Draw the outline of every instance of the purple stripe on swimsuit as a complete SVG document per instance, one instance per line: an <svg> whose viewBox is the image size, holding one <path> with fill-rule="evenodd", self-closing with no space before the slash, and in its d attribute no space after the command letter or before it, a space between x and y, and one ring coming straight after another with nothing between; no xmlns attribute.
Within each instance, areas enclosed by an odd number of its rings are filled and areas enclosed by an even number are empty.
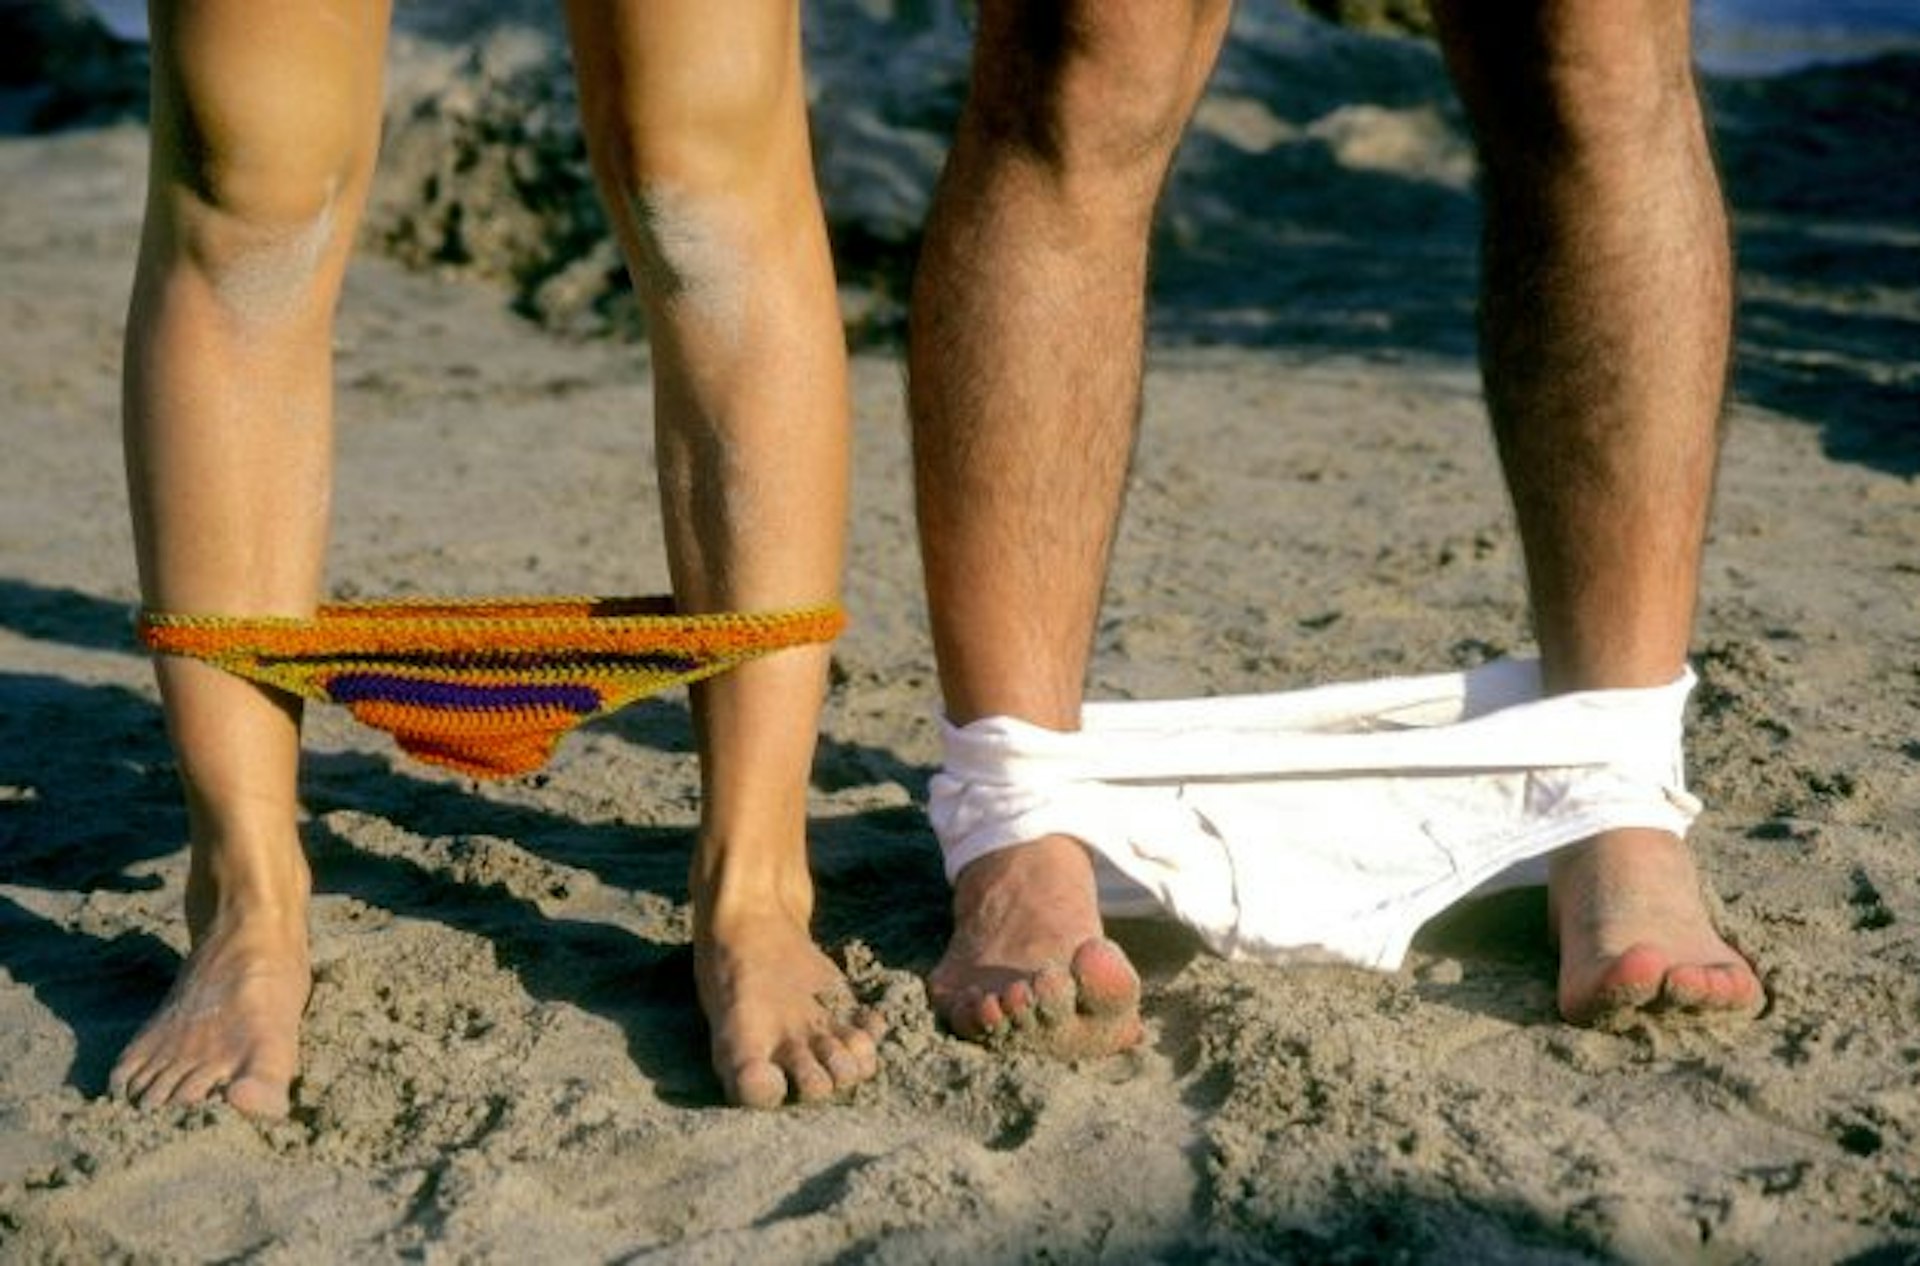
<svg viewBox="0 0 1920 1266"><path fill-rule="evenodd" d="M462 710L512 709L555 706L584 716L599 710L603 703L599 692L588 686L573 684L469 684L433 681L378 673L342 673L331 676L326 685L329 696L339 704L374 701Z"/></svg>

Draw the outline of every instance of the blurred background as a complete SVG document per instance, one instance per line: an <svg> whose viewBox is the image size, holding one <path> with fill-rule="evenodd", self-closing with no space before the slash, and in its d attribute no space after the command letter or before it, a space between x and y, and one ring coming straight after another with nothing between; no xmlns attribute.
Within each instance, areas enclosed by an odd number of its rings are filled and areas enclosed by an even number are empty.
<svg viewBox="0 0 1920 1266"><path fill-rule="evenodd" d="M1471 359L1477 249L1473 157L1418 0L1246 0L1169 186L1155 241L1153 332L1162 344L1231 344L1390 357ZM1829 454L1913 475L1920 467L1920 153L1920 4L1910 0L1699 0L1696 41L1738 241L1742 288L1735 386L1741 397L1818 426ZM642 329L587 175L555 0L398 0L383 164L363 244L420 268L501 284L517 312L573 337L637 337ZM917 231L964 91L970 5L959 0L806 0L816 154L835 247L849 338L857 346L894 347L902 334ZM132 0L0 0L0 133L138 123L145 109L144 7Z"/></svg>

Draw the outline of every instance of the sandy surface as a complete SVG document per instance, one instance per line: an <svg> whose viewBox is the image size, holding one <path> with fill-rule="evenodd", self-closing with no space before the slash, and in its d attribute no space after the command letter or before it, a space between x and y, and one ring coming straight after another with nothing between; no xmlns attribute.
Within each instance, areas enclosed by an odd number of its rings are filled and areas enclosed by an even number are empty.
<svg viewBox="0 0 1920 1266"><path fill-rule="evenodd" d="M944 889L921 807L934 746L932 666L911 538L898 355L880 349L856 360L857 476L849 606L814 782L821 934L893 1023L879 1080L833 1107L764 1115L719 1108L690 982L684 876L697 787L682 699L654 700L572 736L542 776L482 786L398 760L384 739L323 710L310 726L305 836L316 870L316 983L291 1121L258 1126L220 1108L142 1113L97 1098L114 1055L165 987L181 954L182 820L149 672L127 635L134 588L117 446L118 347L145 142L128 124L0 143L0 816L0 1260L603 1260L715 1262L1114 1260L1912 1260L1920 1251L1920 496L1916 480L1920 220L1883 189L1857 215L1787 204L1747 218L1743 242L1772 246L1748 281L1740 402L1733 411L1700 623L1690 776L1710 807L1696 837L1731 935L1764 966L1772 1007L1746 1031L1580 1032L1551 1019L1553 963L1537 891L1469 907L1426 931L1400 974L1225 965L1165 928L1121 929L1149 976L1149 1041L1137 1054L1073 1068L980 1052L937 1031L918 981L945 935ZM1194 249L1171 259L1143 441L1094 676L1102 697L1218 693L1450 667L1526 646L1517 556L1457 315L1464 246L1452 241L1432 270L1351 278L1384 317L1306 330L1313 296L1203 304L1212 256ZM370 252L353 271L339 333L340 480L332 578L343 592L654 592L665 584L652 490L645 349L629 342L564 340L512 313L501 287L416 272ZM1167 234L1230 219L1207 162L1309 138L1324 161L1354 136L1414 135L1388 163L1449 218L1464 200L1447 115L1404 103L1373 133L1362 116L1277 134L1228 77L1204 121Z"/></svg>

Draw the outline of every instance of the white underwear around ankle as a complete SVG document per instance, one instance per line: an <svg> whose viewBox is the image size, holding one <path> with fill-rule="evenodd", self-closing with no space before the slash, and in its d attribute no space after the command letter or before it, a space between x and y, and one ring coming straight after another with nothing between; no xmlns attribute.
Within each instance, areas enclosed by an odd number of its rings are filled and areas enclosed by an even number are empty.
<svg viewBox="0 0 1920 1266"><path fill-rule="evenodd" d="M1702 806L1684 788L1680 729L1692 671L1668 686L1542 696L1537 663L1507 660L1459 673L1345 684L1267 695L1084 705L1082 730L1064 734L1000 716L943 728L944 766L931 782L929 812L950 877L988 853L1054 833L1082 840L1094 854L1104 914L1125 917L1171 914L1225 957L1275 961L1320 959L1394 970L1420 925L1470 893L1543 881L1545 855L1605 829L1645 826L1683 835Z"/></svg>

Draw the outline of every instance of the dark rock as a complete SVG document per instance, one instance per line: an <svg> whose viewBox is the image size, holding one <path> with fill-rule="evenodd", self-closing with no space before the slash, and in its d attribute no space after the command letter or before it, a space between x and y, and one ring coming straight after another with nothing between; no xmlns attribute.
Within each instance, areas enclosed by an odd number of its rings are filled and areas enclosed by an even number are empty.
<svg viewBox="0 0 1920 1266"><path fill-rule="evenodd" d="M117 39L81 0L0 0L0 130L41 132L144 116L147 108L147 53L144 45Z"/></svg>
<svg viewBox="0 0 1920 1266"><path fill-rule="evenodd" d="M1426 0L1298 0L1302 7L1325 19L1342 25L1372 32L1429 35L1434 31L1433 19Z"/></svg>

